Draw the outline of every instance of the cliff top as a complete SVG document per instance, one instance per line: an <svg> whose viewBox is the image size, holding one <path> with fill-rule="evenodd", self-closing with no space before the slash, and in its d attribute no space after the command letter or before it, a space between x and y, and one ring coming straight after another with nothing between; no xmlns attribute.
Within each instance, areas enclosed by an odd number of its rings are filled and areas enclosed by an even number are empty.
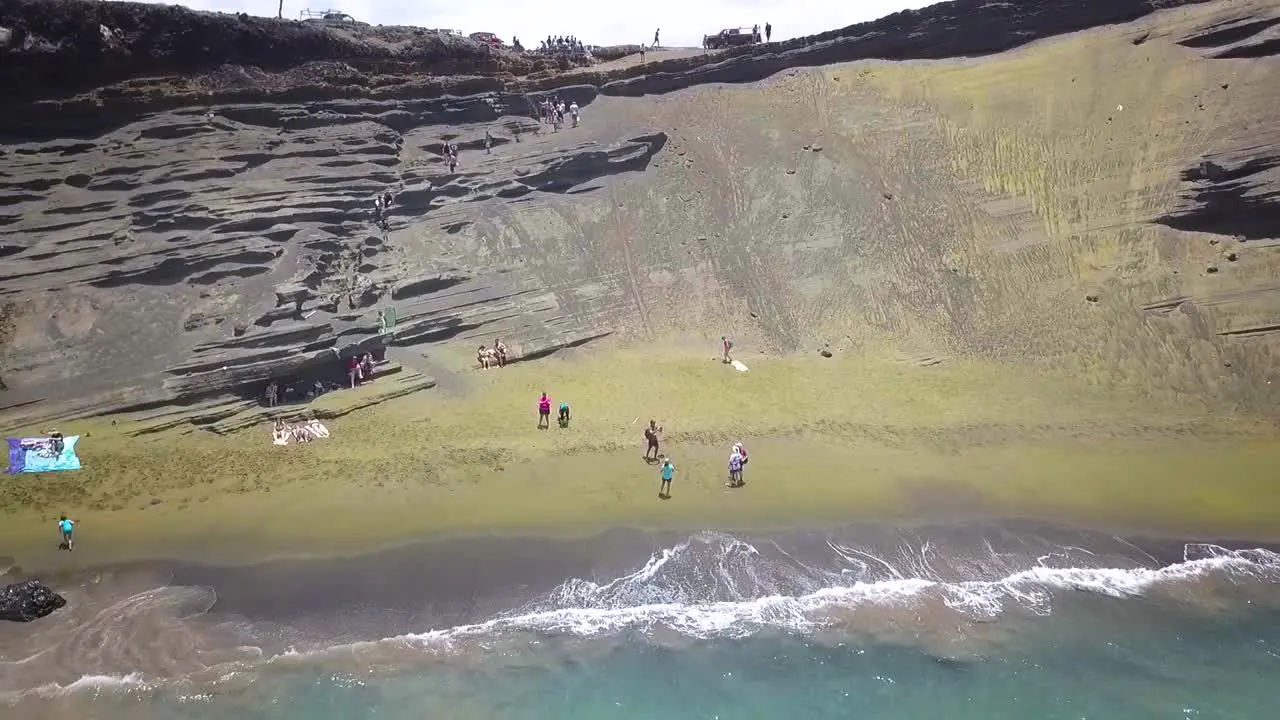
<svg viewBox="0 0 1280 720"><path fill-rule="evenodd" d="M669 92L707 82L751 82L791 67L865 59L929 59L997 53L1044 37L1138 18L1160 7L1194 4L1208 0L1027 0L1017 3L953 0L812 36L716 51L650 52L645 63L627 60L584 67L585 58L519 52L433 29L353 23L334 24L196 11L182 6L76 0L0 0L0 83L7 91L0 107L0 136L19 138L93 135L143 114L181 107L244 102L293 102L359 98L406 99L500 91L531 92L578 84L594 85L602 94L631 96ZM639 48L603 48L601 57L616 59Z"/></svg>

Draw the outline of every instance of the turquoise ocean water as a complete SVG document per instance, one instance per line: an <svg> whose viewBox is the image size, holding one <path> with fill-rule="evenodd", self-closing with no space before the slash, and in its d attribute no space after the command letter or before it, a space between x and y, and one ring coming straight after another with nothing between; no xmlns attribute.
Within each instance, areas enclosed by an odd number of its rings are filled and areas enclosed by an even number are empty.
<svg viewBox="0 0 1280 720"><path fill-rule="evenodd" d="M5 706L19 717L364 720L378 718L874 718L888 720L915 718L1275 718L1280 712L1280 556L1268 550L1188 544L1180 557L1160 558L1116 538L1012 535L1003 531L939 540L915 534L861 546L844 537L814 536L792 542L706 533L651 551L648 559L613 577L570 577L518 604L462 623L327 639L315 629L342 623L318 614L305 623L252 612L218 613L218 602L188 586L135 590L88 626L96 639L121 650L98 657L99 667L61 667L48 658L6 655L0 675L24 665L21 682L6 682ZM58 655L59 643L88 641L83 623L44 638ZM361 617L379 613L362 600ZM121 608L147 606L133 615Z"/></svg>

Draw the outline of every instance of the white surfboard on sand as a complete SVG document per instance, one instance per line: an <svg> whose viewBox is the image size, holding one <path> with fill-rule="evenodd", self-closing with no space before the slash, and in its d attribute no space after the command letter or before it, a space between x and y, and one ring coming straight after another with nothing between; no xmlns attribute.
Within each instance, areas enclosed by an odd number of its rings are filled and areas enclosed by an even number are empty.
<svg viewBox="0 0 1280 720"><path fill-rule="evenodd" d="M745 364L737 360L733 360L731 363L732 367L741 372L747 372L748 368Z"/></svg>

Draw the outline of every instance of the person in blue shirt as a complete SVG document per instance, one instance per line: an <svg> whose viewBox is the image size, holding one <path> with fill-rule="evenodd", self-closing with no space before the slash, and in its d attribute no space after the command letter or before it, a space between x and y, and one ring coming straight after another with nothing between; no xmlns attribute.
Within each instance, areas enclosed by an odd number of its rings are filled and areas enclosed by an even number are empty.
<svg viewBox="0 0 1280 720"><path fill-rule="evenodd" d="M558 419L560 427L564 428L569 425L570 417L570 407L568 403L563 400L559 405L559 412Z"/></svg>
<svg viewBox="0 0 1280 720"><path fill-rule="evenodd" d="M660 472L661 481L659 494L658 495L660 499L668 499L671 497L670 490L671 483L676 469L670 457L664 457Z"/></svg>
<svg viewBox="0 0 1280 720"><path fill-rule="evenodd" d="M73 535L75 524L73 520L68 519L65 514L60 517L58 524L65 548L70 552L73 548Z"/></svg>

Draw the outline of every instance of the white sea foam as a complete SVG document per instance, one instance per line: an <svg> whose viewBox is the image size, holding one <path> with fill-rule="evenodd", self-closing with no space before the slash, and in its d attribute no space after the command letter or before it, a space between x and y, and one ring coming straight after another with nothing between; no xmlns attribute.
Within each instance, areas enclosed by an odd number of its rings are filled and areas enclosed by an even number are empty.
<svg viewBox="0 0 1280 720"><path fill-rule="evenodd" d="M573 578L534 606L480 622L309 652L291 652L273 659L298 661L332 652L375 651L381 643L445 651L458 642L522 633L598 637L629 632L672 631L692 638L743 637L767 630L807 633L834 626L851 610L868 606L911 608L912 604L934 600L974 620L993 619L1012 607L1039 614L1050 613L1054 593L1075 591L1118 598L1141 596L1163 585L1176 586L1214 573L1237 582L1247 579L1280 583L1280 554L1265 550L1231 550L1209 545L1188 545L1184 562L1158 568L1063 568L1037 566L994 580L951 582L905 577L824 587L798 595L773 594L752 598L707 602L652 601L665 592L678 597L689 594L687 587L657 587L669 566L687 558L688 543L656 553L636 572L602 583ZM760 552L742 540L728 539L718 547L721 560L734 556L756 558ZM732 595L744 590L740 585L708 577L706 583L733 586ZM871 564L900 575L887 561L873 557Z"/></svg>
<svg viewBox="0 0 1280 720"><path fill-rule="evenodd" d="M394 666L408 656L483 650L514 642L517 647L544 637L598 638L636 633L673 633L690 638L742 637L769 631L817 633L857 617L864 625L887 617L906 626L942 612L973 621L993 620L1012 609L1038 614L1050 613L1056 596L1076 592L1124 599L1168 588L1171 601L1188 595L1180 592L1211 576L1216 585L1250 582L1280 585L1280 554L1266 550L1229 550L1204 543L1185 546L1184 561L1163 567L1055 567L1048 564L1094 554L1074 547L1041 555L1035 565L1000 578L951 582L932 577L912 577L916 572L930 572L937 561L926 548L902 548L897 560L880 557L867 550L830 545L844 562L841 567L822 570L796 560L785 552L765 552L742 540L718 533L701 533L676 546L660 550L635 571L602 583L576 577L526 606L480 622L319 649L291 650L268 657L247 657L215 668L188 693L194 699L211 684L222 685L233 677L256 677L259 669L306 666L332 659L356 660L357 667ZM159 681L131 674L122 676L87 676L66 685L47 684L19 694L46 697L65 693L155 687ZM887 615L860 612L871 608L891 612Z"/></svg>
<svg viewBox="0 0 1280 720"><path fill-rule="evenodd" d="M69 683L61 684L54 682L47 683L20 692L0 693L0 704L12 704L29 697L54 698L78 692L94 692L127 690L144 687L148 684L140 673L131 673L123 675L85 675Z"/></svg>

